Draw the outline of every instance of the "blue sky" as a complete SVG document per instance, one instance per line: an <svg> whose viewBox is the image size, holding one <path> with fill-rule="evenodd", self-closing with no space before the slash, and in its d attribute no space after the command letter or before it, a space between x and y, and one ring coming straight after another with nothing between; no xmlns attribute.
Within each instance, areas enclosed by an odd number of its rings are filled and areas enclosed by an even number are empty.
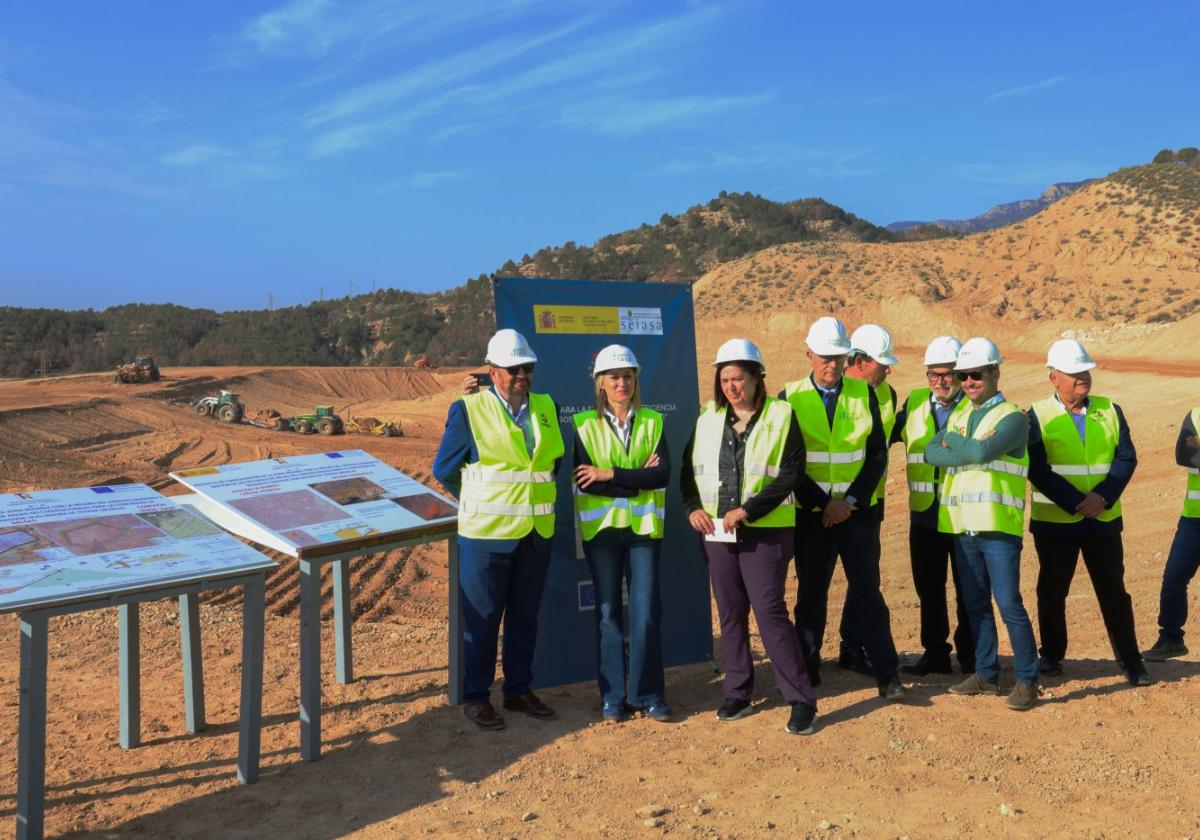
<svg viewBox="0 0 1200 840"><path fill-rule="evenodd" d="M573 2L569 0L295 0L291 2L77 2L8 0L0 17L0 305L96 308L127 302L169 302L221 310L297 304L387 286L418 290L446 289L545 245L587 242L708 200L720 191L753 191L778 201L817 195L875 222L976 215L996 203L1034 196L1052 181L1081 179L1147 160L1160 148L1200 144L1198 4L1175 3L975 4L805 4L789 2Z"/></svg>

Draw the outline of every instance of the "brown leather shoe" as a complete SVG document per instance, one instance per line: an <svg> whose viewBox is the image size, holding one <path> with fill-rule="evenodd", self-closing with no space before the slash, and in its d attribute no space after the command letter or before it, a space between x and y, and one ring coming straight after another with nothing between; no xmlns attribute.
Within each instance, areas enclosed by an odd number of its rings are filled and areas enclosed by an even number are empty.
<svg viewBox="0 0 1200 840"><path fill-rule="evenodd" d="M520 712L536 719L548 720L555 718L555 712L541 701L532 691L528 691L515 698L504 697L503 707L507 710Z"/></svg>
<svg viewBox="0 0 1200 840"><path fill-rule="evenodd" d="M490 701L485 700L479 701L468 701L463 705L464 715L482 729L489 730L497 730L504 729L506 725L504 719L498 715Z"/></svg>

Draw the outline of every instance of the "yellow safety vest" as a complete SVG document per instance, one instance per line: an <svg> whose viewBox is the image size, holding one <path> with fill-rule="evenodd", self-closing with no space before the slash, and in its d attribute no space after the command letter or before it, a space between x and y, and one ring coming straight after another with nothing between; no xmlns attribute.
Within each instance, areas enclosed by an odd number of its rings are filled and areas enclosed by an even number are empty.
<svg viewBox="0 0 1200 840"><path fill-rule="evenodd" d="M535 444L532 456L527 450L523 433L494 392L486 390L462 398L480 459L463 467L458 520L459 536L478 539L512 539L524 537L534 529L545 538L553 535L556 483L553 471L555 461L564 454L564 446L553 402L548 395L530 393L529 410L533 423Z"/></svg>
<svg viewBox="0 0 1200 840"><path fill-rule="evenodd" d="M573 416L573 423L578 437L594 466L602 468L618 467L628 469L641 468L657 448L663 433L663 418L658 412L642 407L635 410L628 452L608 422L593 410L578 413ZM643 490L633 497L611 497L595 494L576 488L574 498L582 538L589 541L604 528L630 528L634 533L660 539L663 534L666 487L650 490Z"/></svg>
<svg viewBox="0 0 1200 840"><path fill-rule="evenodd" d="M1089 493L1109 474L1119 436L1119 424L1115 408L1109 398L1090 396L1085 418L1085 440L1081 440L1070 414L1058 399L1052 396L1032 404L1032 409L1040 426L1050 468L1082 493ZM1052 523L1073 523L1082 521L1084 516L1062 509L1034 487L1031 493L1031 518L1036 521ZM1111 508L1103 510L1097 519L1108 523L1122 516L1119 499Z"/></svg>
<svg viewBox="0 0 1200 840"><path fill-rule="evenodd" d="M936 467L926 462L924 452L926 445L936 436L936 425L932 402L932 391L928 388L920 388L910 394L906 402L906 421L900 435L906 449L906 474L909 492L908 501L910 511L919 512L929 510L938 494L939 472ZM971 403L963 396L952 410L950 417L961 411L969 413Z"/></svg>
<svg viewBox="0 0 1200 840"><path fill-rule="evenodd" d="M894 388L885 381L876 390L877 397L884 434L885 446L890 442L897 415L897 395ZM875 505L882 501L886 494L887 467L880 478L879 482L870 504Z"/></svg>
<svg viewBox="0 0 1200 840"><path fill-rule="evenodd" d="M946 468L942 484L939 511L939 531L957 534L972 532L999 532L1019 537L1023 535L1028 467L1028 450L1019 458L1005 455L988 463L978 463ZM1003 402L993 407L983 418L970 438L981 441L1004 418L1021 410L1012 402ZM948 421L946 430L966 436L971 412L954 413Z"/></svg>
<svg viewBox="0 0 1200 840"><path fill-rule="evenodd" d="M1200 469L1190 466L1187 470L1188 475L1185 499L1181 516L1188 518L1200 518ZM1200 405L1191 410L1192 424L1200 435Z"/></svg>
<svg viewBox="0 0 1200 840"><path fill-rule="evenodd" d="M766 397L762 411L746 441L743 468L743 484L739 497L743 503L766 488L778 475L793 413L788 404L775 398ZM692 451L692 465L703 508L712 518L717 516L720 482L720 456L728 408L718 408L710 401L704 408L697 421ZM790 495L780 505L762 517L744 524L751 527L778 527L795 526L795 503Z"/></svg>
<svg viewBox="0 0 1200 840"><path fill-rule="evenodd" d="M785 388L786 399L796 414L806 445L806 474L833 498L844 498L850 486L861 470L866 454L866 444L872 429L872 419L869 406L869 386L863 381L845 377L842 381L842 387L837 400L832 430L820 392L809 377L789 384ZM870 500L857 500L863 506Z"/></svg>

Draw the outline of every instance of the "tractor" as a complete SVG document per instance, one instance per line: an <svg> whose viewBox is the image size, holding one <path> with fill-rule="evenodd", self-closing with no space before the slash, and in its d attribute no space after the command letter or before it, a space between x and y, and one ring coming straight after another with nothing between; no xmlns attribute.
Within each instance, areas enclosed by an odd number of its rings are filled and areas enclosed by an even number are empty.
<svg viewBox="0 0 1200 840"><path fill-rule="evenodd" d="M129 384L160 380L160 372L153 358L148 356L135 357L133 362L118 366L113 382Z"/></svg>
<svg viewBox="0 0 1200 840"><path fill-rule="evenodd" d="M342 419L335 414L331 406L316 406L314 413L295 416L289 419L290 426L296 433L307 434L315 431L323 435L343 434L344 426Z"/></svg>
<svg viewBox="0 0 1200 840"><path fill-rule="evenodd" d="M192 408L198 415L208 417L215 417L220 420L229 423L239 422L243 417L244 409L238 398L237 394L226 390L221 390L219 396L208 396L197 399L192 404Z"/></svg>

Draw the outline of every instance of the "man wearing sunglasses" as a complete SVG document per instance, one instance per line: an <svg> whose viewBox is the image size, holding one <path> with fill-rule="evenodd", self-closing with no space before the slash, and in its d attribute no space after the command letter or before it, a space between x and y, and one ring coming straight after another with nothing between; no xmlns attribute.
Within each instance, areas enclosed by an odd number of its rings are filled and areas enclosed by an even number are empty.
<svg viewBox="0 0 1200 840"><path fill-rule="evenodd" d="M925 447L938 432L945 429L953 412L969 410L970 402L966 400L954 370L962 343L953 336L940 336L927 345L924 358L928 386L911 392L897 416L890 443L902 442L905 449L910 517L909 546L913 580L920 604L920 637L923 653L915 662L901 667L903 672L919 676L952 673L949 621L946 594L946 578L948 565L954 583L957 623L954 633L954 648L962 674L974 673L975 651L957 568L954 564L954 535L938 531L939 491L943 470L925 461Z"/></svg>
<svg viewBox="0 0 1200 840"><path fill-rule="evenodd" d="M1123 525L1120 498L1136 467L1137 457L1121 408L1106 397L1091 395L1092 371L1097 365L1080 342L1063 338L1052 345L1046 359L1055 393L1031 406L1029 442L1031 496L1031 529L1039 561L1037 593L1041 650L1038 671L1047 676L1060 675L1067 647L1066 602L1080 553L1090 577L1113 649L1132 686L1151 685L1137 644L1132 603L1124 584Z"/></svg>
<svg viewBox="0 0 1200 840"><path fill-rule="evenodd" d="M452 403L433 469L434 476L459 500L458 532L464 647L464 714L484 730L504 729L505 723L490 702L490 688L494 679L500 624L505 622L503 708L543 720L555 715L530 689L538 614L550 558L556 491L555 475L564 450L556 406L548 395L530 392L537 358L523 335L508 328L494 334L487 349L491 387L471 393Z"/></svg>
<svg viewBox="0 0 1200 840"><path fill-rule="evenodd" d="M970 403L970 409L951 413L947 425L925 446L925 462L945 470L940 493L939 530L955 535L955 557L965 604L975 642L975 672L949 690L956 695L999 694L998 642L992 604L993 595L1007 628L1014 655L1015 686L1005 704L1019 712L1033 708L1037 699L1037 650L1032 627L1020 595L1020 564L1028 475L1028 418L999 392L1000 368L1003 360L995 343L979 336L966 342L959 352L954 370Z"/></svg>

